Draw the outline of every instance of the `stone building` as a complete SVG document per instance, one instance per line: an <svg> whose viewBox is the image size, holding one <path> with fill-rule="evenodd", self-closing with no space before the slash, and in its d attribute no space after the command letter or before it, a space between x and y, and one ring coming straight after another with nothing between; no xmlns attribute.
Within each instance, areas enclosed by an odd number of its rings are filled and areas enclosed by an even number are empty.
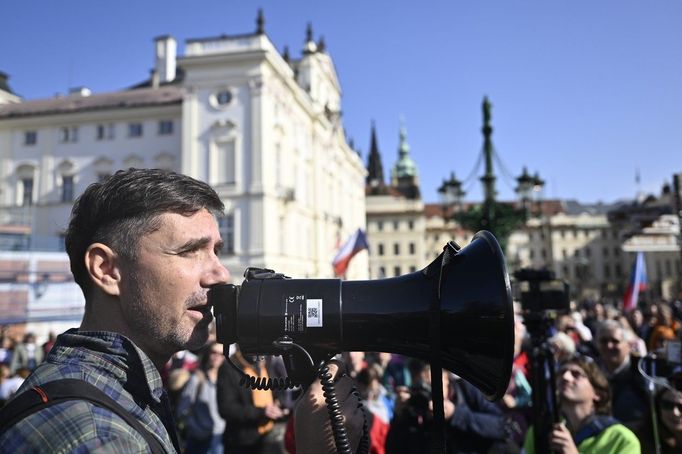
<svg viewBox="0 0 682 454"><path fill-rule="evenodd" d="M300 57L292 58L287 49L280 53L265 32L263 15L259 14L254 32L238 35L229 35L186 40L182 55L173 36L161 36L154 39L153 68L148 79L120 91L96 94L84 87L50 99L23 100L11 92L6 74L0 74L0 243L7 249L39 251L63 251L62 238L73 200L91 183L104 179L119 169L133 167L155 167L181 172L212 184L226 205L226 215L218 221L225 244L221 259L238 283L247 265L273 268L295 277L332 277L331 261L336 251L337 238L345 238L358 228L365 228L365 171L362 161L346 140L341 114L341 88L333 62L322 39L315 41L309 25ZM352 260L346 276L356 279L368 278L366 253ZM18 276L13 270L4 281Z"/></svg>

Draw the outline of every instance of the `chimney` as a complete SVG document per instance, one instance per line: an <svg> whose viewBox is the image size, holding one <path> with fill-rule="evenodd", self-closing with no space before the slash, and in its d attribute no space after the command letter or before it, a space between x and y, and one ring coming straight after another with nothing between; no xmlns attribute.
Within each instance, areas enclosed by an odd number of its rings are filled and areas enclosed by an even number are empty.
<svg viewBox="0 0 682 454"><path fill-rule="evenodd" d="M160 84L174 81L176 75L176 54L177 46L176 41L171 35L166 35L155 38L155 70L158 75Z"/></svg>

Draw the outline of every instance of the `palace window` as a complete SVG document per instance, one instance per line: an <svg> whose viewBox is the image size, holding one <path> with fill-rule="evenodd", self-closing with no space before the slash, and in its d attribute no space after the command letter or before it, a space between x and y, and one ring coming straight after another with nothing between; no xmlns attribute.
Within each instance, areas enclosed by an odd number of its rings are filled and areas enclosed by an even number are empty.
<svg viewBox="0 0 682 454"><path fill-rule="evenodd" d="M220 253L226 255L234 255L235 251L235 239L234 218L234 214L227 214L218 218L219 229L222 239L224 243L223 247Z"/></svg>
<svg viewBox="0 0 682 454"><path fill-rule="evenodd" d="M68 176L62 176L62 189L61 202L72 202L74 199L74 178L72 174Z"/></svg>
<svg viewBox="0 0 682 454"><path fill-rule="evenodd" d="M74 126L75 127L64 127L60 128L60 142L65 143L74 143L78 141L78 127Z"/></svg>
<svg viewBox="0 0 682 454"><path fill-rule="evenodd" d="M143 135L143 127L142 123L136 122L138 123L129 123L128 126L128 136L131 137L142 137Z"/></svg>
<svg viewBox="0 0 682 454"><path fill-rule="evenodd" d="M103 140L111 140L114 138L115 124L99 124L96 128L96 140L100 141Z"/></svg>
<svg viewBox="0 0 682 454"><path fill-rule="evenodd" d="M168 135L173 134L173 127L174 125L172 120L161 120L160 122L159 120L158 133L160 135Z"/></svg>
<svg viewBox="0 0 682 454"><path fill-rule="evenodd" d="M25 131L24 136L24 145L35 145L37 142L37 132L35 131Z"/></svg>
<svg viewBox="0 0 682 454"><path fill-rule="evenodd" d="M22 199L21 206L31 206L33 201L33 186L34 182L33 177L25 177L21 179L22 195Z"/></svg>

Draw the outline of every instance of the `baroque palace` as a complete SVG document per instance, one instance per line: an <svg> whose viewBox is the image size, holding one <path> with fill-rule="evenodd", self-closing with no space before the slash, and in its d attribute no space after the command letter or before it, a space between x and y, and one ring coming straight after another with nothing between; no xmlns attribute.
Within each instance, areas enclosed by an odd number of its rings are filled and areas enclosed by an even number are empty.
<svg viewBox="0 0 682 454"><path fill-rule="evenodd" d="M341 89L334 65L322 39L315 41L309 25L299 58L277 50L265 31L264 17L259 13L254 32L233 36L221 36L186 40L183 55L177 55L177 41L170 35L155 38L151 77L124 90L95 94L86 88L73 89L69 94L48 99L24 100L13 93L6 74L0 74L0 263L0 323L58 321L72 327L82 313L82 298L68 271L68 260L63 251L63 234L74 199L90 184L107 177L120 168L153 167L179 171L212 184L226 205L226 215L218 221L225 244L222 259L238 284L246 266L268 267L296 277L332 277L332 261L340 238L344 239L359 228L365 229L365 169L358 153L347 143L341 116ZM367 254L354 258L346 274L349 279L368 278Z"/></svg>

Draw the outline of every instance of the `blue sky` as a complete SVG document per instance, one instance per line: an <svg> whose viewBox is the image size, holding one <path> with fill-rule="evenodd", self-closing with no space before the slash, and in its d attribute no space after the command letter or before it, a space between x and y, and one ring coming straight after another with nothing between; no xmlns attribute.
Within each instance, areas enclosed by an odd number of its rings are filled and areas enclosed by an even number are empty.
<svg viewBox="0 0 682 454"><path fill-rule="evenodd" d="M181 54L186 39L254 31L257 8L264 8L267 34L279 50L287 44L293 57L299 57L308 21L312 23L316 40L323 34L343 87L343 114L346 130L366 161L371 121L375 119L385 171L396 161L400 118L405 117L412 156L418 165L424 200L437 201L436 187L454 170L461 180L472 172L481 148L481 101L486 94L493 103L494 144L507 172L497 169L499 198L513 198L512 181L502 175L517 176L525 165L546 180L545 196L592 202L631 198L636 194L635 174L639 168L642 191L659 194L661 185L682 169L682 3L678 0L639 1L631 0L501 0L420 2L396 0L326 2L322 1L229 1L197 0L190 2L149 0L77 1L4 0L0 36L0 70L10 74L10 87L27 99L49 97L75 86L86 86L97 92L118 90L145 79L153 63L153 37L171 33L178 41ZM480 199L480 183L474 178L467 186L469 199Z"/></svg>

